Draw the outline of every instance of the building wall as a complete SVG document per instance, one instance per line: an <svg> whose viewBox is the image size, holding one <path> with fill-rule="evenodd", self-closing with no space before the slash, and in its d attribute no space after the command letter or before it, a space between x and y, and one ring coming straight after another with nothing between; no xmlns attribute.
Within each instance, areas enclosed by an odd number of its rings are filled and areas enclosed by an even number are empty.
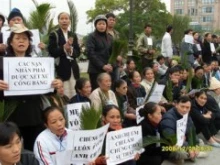
<svg viewBox="0 0 220 165"><path fill-rule="evenodd" d="M190 16L192 20L192 22L197 22L201 25L203 30L213 30L220 29L220 0L171 0L170 6L171 5L170 10L171 8L171 14L175 14L186 15Z"/></svg>

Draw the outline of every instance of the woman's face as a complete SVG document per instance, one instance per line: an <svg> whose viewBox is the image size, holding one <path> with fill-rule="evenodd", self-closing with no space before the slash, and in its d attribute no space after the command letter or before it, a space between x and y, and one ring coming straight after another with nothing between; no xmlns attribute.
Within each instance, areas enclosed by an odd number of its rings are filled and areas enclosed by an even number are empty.
<svg viewBox="0 0 220 165"><path fill-rule="evenodd" d="M146 80L151 82L152 81L154 80L154 74L152 69L150 69L146 71L145 74L145 78Z"/></svg>
<svg viewBox="0 0 220 165"><path fill-rule="evenodd" d="M70 21L69 14L65 13L62 13L59 18L58 22L61 29L67 30L70 24Z"/></svg>
<svg viewBox="0 0 220 165"><path fill-rule="evenodd" d="M127 65L128 70L134 70L136 66L134 61L131 61L128 65L128 67Z"/></svg>
<svg viewBox="0 0 220 165"><path fill-rule="evenodd" d="M204 70L202 69L198 69L200 70L197 70L195 74L197 78L198 77L200 79L202 79L204 75Z"/></svg>
<svg viewBox="0 0 220 165"><path fill-rule="evenodd" d="M111 77L108 75L104 75L102 79L99 83L99 88L100 86L101 90L106 91L106 92L110 90L111 86Z"/></svg>
<svg viewBox="0 0 220 165"><path fill-rule="evenodd" d="M182 80L187 80L188 74L188 73L185 69L182 73Z"/></svg>
<svg viewBox="0 0 220 165"><path fill-rule="evenodd" d="M162 118L161 110L160 106L157 105L156 108L155 112L152 114L148 114L148 119L152 122L156 124L159 124Z"/></svg>
<svg viewBox="0 0 220 165"><path fill-rule="evenodd" d="M12 47L14 52L16 53L14 54L23 54L25 55L26 50L27 52L28 47L30 44L29 38L28 37L26 33L22 33L18 34L14 34L14 35L10 44L11 44Z"/></svg>
<svg viewBox="0 0 220 165"><path fill-rule="evenodd" d="M103 20L99 20L96 25L96 29L100 32L105 32L107 27L106 22Z"/></svg>
<svg viewBox="0 0 220 165"><path fill-rule="evenodd" d="M198 97L195 97L195 98L197 102L200 106L204 106L205 105L207 101L207 97L206 94L202 93L204 94L202 94Z"/></svg>
<svg viewBox="0 0 220 165"><path fill-rule="evenodd" d="M135 71L132 79L132 82L136 84L140 84L141 80L141 76L140 76L139 72Z"/></svg>
<svg viewBox="0 0 220 165"><path fill-rule="evenodd" d="M159 69L158 64L154 64L153 66L153 70L156 74L157 73Z"/></svg>
<svg viewBox="0 0 220 165"><path fill-rule="evenodd" d="M212 40L212 38L211 34L208 34L207 37L204 38L209 42L213 41Z"/></svg>
<svg viewBox="0 0 220 165"><path fill-rule="evenodd" d="M58 136L64 135L63 134L65 131L65 120L62 113L58 110L53 110L55 111L50 112L47 118L46 128L47 126L48 130L49 128L51 132Z"/></svg>
<svg viewBox="0 0 220 165"><path fill-rule="evenodd" d="M124 83L119 86L121 87L116 88L117 93L118 93L124 96L125 95L127 94L127 84L125 81Z"/></svg>
<svg viewBox="0 0 220 165"><path fill-rule="evenodd" d="M3 164L9 164L13 165L19 162L20 160L21 151L22 145L21 140L17 134L15 134L9 144L2 146L0 146L0 162Z"/></svg>
<svg viewBox="0 0 220 165"><path fill-rule="evenodd" d="M104 123L107 124L109 123L110 124L110 128L115 129L119 128L117 127L121 125L121 118L119 110L118 110L114 108L109 111L108 112L106 116L104 117L103 118Z"/></svg>
<svg viewBox="0 0 220 165"><path fill-rule="evenodd" d="M91 88L92 90L90 81L86 81L82 89L80 90L79 91L80 94L85 97L89 97L91 93Z"/></svg>
<svg viewBox="0 0 220 165"><path fill-rule="evenodd" d="M198 32L197 34L196 32L193 36L194 40L198 40L199 36Z"/></svg>

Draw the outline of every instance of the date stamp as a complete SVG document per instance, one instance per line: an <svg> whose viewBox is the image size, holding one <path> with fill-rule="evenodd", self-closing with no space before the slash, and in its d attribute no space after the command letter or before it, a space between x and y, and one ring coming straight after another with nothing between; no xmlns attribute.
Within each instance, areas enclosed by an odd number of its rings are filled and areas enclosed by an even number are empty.
<svg viewBox="0 0 220 165"><path fill-rule="evenodd" d="M184 151L188 152L189 151L197 151L204 152L211 151L213 150L212 146L181 146L183 147L175 146L162 146L162 152L171 152Z"/></svg>

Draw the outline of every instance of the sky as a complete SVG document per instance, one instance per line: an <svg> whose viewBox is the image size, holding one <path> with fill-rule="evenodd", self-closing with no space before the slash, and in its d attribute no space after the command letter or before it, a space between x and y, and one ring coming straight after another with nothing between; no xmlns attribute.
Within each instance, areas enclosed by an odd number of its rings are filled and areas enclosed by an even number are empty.
<svg viewBox="0 0 220 165"><path fill-rule="evenodd" d="M88 34L89 33L93 30L93 24L87 24L87 18L86 11L90 9L94 8L95 4L95 0L72 0L74 3L77 9L78 15L78 23L76 32L79 34L84 35ZM35 9L32 0L11 0L11 7L13 8L15 7L20 9L22 13L25 17L28 17L30 12ZM65 11L69 12L66 0L35 0L39 3L46 2L48 2L54 5L56 8L52 10L52 13L55 18L57 18L57 15L61 12ZM9 3L10 0L0 0L0 13L5 14L3 15L8 16L10 10ZM170 10L170 0L160 0L166 4L168 11Z"/></svg>

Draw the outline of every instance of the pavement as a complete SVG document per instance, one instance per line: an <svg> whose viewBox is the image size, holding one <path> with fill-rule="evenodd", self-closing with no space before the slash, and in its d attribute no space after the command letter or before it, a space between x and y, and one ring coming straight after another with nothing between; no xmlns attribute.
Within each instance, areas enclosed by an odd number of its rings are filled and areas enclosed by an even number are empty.
<svg viewBox="0 0 220 165"><path fill-rule="evenodd" d="M212 151L208 152L208 157L204 158L197 158L195 162L187 161L185 161L184 165L220 165L220 148L212 148ZM168 161L165 161L161 164L164 165L176 165ZM216 136L216 137L220 138L220 131ZM199 135L199 138L205 139L204 138L202 135Z"/></svg>

